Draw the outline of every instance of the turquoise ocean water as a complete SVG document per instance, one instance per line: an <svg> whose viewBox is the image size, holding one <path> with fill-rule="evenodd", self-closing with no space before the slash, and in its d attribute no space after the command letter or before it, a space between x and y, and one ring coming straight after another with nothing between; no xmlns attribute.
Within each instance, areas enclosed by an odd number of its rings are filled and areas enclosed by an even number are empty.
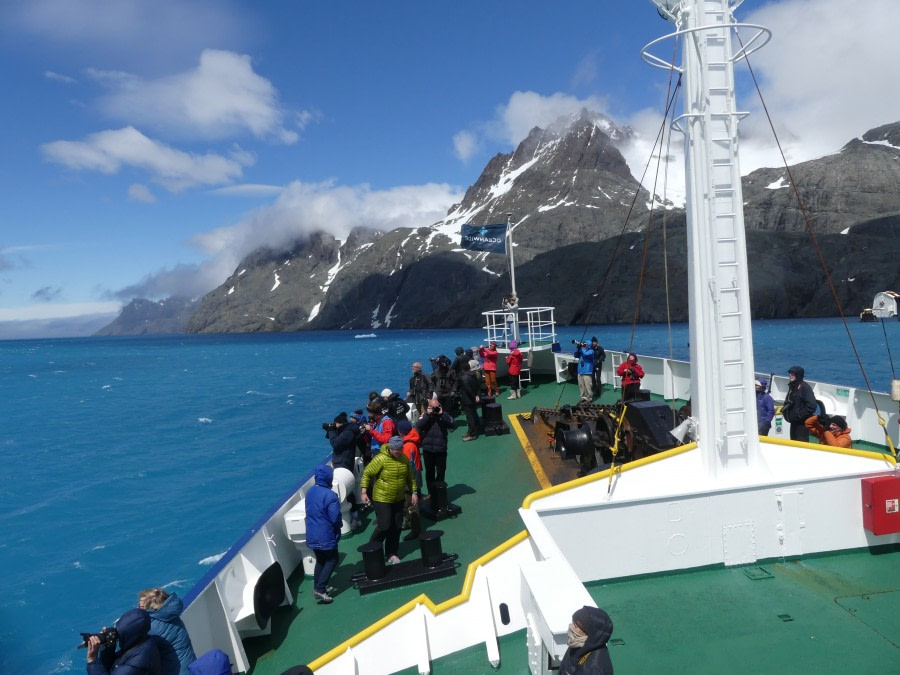
<svg viewBox="0 0 900 675"><path fill-rule="evenodd" d="M95 631L135 604L138 590L161 585L183 597L221 555L272 505L307 475L330 451L320 426L338 412L363 406L369 390L387 387L405 394L411 361L432 357L481 342L482 331L378 331L373 338L358 338L352 332L0 341L0 461L0 500L2 592L0 596L0 673L84 673L84 650L76 650L80 631ZM791 364L804 365L810 379L864 386L842 323L836 319L754 322L756 370L784 373ZM882 325L853 323L850 327L874 390L889 391L891 372ZM565 348L572 339L597 335L606 349L628 349L632 327L561 328L559 337ZM635 352L669 356L670 335L666 325L640 325L635 333ZM681 323L672 328L671 343L675 358L688 358L688 327ZM886 323L889 346L900 351L900 323Z"/></svg>

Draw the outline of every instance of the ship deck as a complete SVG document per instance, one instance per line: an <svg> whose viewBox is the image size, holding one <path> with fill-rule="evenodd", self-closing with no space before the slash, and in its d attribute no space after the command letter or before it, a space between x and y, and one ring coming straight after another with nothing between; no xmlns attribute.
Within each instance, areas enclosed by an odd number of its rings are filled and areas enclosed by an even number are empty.
<svg viewBox="0 0 900 675"><path fill-rule="evenodd" d="M750 672L787 673L811 667L823 672L882 672L900 670L900 627L895 618L900 610L900 549L891 548L759 563L751 566L711 569L592 584L587 587L595 601L609 612L615 624L611 653L617 672ZM546 450L545 433L521 417L510 423L512 433L463 443L464 424L451 435L447 473L448 499L461 508L460 516L435 523L424 519L423 528L443 530L443 552L457 554L457 575L361 596L349 579L363 568L358 546L368 541L374 521L367 513L365 530L341 538L339 567L330 582L338 589L333 605L319 605L312 599L312 580L299 569L288 582L296 601L274 614L272 636L244 640L253 675L276 675L292 666L309 663L423 593L436 604L459 595L468 565L524 529L517 511L527 495L551 483L576 477L578 464ZM521 399L509 400L501 393L504 417L578 401L578 387L547 382L531 384ZM434 673L483 673L492 671L482 645L433 661ZM527 673L524 630L500 639L501 671ZM402 542L400 550L403 560L419 556L417 541ZM606 387L602 402L611 402L617 394Z"/></svg>

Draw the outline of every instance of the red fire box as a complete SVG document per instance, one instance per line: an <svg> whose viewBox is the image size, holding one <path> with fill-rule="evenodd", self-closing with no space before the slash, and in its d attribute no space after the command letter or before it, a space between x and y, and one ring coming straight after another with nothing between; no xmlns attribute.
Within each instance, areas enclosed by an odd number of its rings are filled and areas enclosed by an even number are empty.
<svg viewBox="0 0 900 675"><path fill-rule="evenodd" d="M900 532L900 476L891 476L868 477L862 479L862 499L864 528L876 535L882 535Z"/></svg>

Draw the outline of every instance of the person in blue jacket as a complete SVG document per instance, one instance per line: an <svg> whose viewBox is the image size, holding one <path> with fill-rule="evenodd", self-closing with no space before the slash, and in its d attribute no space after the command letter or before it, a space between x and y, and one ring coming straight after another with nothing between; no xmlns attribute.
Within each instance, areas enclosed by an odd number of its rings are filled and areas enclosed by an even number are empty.
<svg viewBox="0 0 900 675"><path fill-rule="evenodd" d="M307 492L305 500L307 546L314 551L316 559L314 574L314 596L322 605L333 602L334 587L328 586L328 582L337 565L338 559L338 546L342 524L339 497L332 491L333 475L333 468L326 464L320 464L315 471L315 485Z"/></svg>
<svg viewBox="0 0 900 675"><path fill-rule="evenodd" d="M189 675L188 665L197 660L186 628L180 617L183 610L183 601L174 593L170 594L160 588L143 589L139 594L138 607L147 611L151 619L150 635L157 635L163 675Z"/></svg>
<svg viewBox="0 0 900 675"><path fill-rule="evenodd" d="M774 417L775 412L774 401L771 395L767 393L767 379L760 378L755 380L755 384L758 424L758 434L761 436L767 436L771 428L771 423Z"/></svg>
<svg viewBox="0 0 900 675"><path fill-rule="evenodd" d="M594 359L595 352L591 344L586 342L577 343L574 355L578 360L577 377L578 375L578 384L582 402L591 402L593 395Z"/></svg>
<svg viewBox="0 0 900 675"><path fill-rule="evenodd" d="M119 651L110 646L104 646L102 650L98 635L93 635L88 639L87 658L87 675L109 675L112 671L119 675L162 675L160 656L157 639L149 635L151 620L148 611L138 608L126 611L116 622L115 627L118 634Z"/></svg>

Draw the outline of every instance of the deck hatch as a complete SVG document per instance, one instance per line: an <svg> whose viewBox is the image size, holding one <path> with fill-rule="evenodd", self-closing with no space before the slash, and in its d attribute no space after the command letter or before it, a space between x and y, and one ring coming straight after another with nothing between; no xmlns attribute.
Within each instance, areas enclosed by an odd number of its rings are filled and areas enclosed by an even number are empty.
<svg viewBox="0 0 900 675"><path fill-rule="evenodd" d="M754 566L752 567L748 567L743 570L745 575L751 580L771 579L775 576L765 568L758 566Z"/></svg>

